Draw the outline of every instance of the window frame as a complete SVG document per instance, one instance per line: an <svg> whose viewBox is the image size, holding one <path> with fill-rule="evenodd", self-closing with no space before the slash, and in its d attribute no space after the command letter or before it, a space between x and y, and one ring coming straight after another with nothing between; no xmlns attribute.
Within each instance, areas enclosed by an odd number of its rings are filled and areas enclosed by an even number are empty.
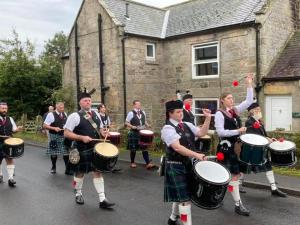
<svg viewBox="0 0 300 225"><path fill-rule="evenodd" d="M146 53L145 51L146 60L148 60L155 61L156 59L156 44L154 43L147 42L146 45ZM153 50L153 56L148 56L148 46L152 46Z"/></svg>
<svg viewBox="0 0 300 225"><path fill-rule="evenodd" d="M207 42L209 43L197 44L192 45L192 79L204 79L219 78L220 74L220 55L219 42ZM204 60L200 60L196 61L195 58L195 51L196 49L200 49L207 48L208 47L217 47L217 58L215 59ZM209 63L217 63L218 65L218 74L214 75L209 75L197 76L196 73L196 65L207 64Z"/></svg>

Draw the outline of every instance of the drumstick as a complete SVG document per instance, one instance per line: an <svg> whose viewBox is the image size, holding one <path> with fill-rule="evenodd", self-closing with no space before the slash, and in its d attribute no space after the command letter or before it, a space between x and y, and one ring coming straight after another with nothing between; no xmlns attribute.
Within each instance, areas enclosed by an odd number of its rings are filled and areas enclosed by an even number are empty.
<svg viewBox="0 0 300 225"><path fill-rule="evenodd" d="M0 138L9 138L11 136L0 135Z"/></svg>
<svg viewBox="0 0 300 225"><path fill-rule="evenodd" d="M92 139L92 141L98 141L103 142L105 140L103 139ZM110 142L110 140L106 140L106 142Z"/></svg>
<svg viewBox="0 0 300 225"><path fill-rule="evenodd" d="M104 144L105 143L109 133L109 129L108 127L107 132L104 140Z"/></svg>

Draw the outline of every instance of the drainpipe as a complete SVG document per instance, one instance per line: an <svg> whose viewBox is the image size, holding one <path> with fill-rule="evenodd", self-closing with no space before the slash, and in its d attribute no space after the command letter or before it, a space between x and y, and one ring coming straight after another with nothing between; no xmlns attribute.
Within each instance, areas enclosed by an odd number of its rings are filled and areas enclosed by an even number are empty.
<svg viewBox="0 0 300 225"><path fill-rule="evenodd" d="M123 108L124 116L124 120L126 119L127 113L127 98L126 81L126 66L125 49L125 39L128 37L124 36L123 36L121 41L122 43L122 61L123 77L123 98L124 110Z"/></svg>
<svg viewBox="0 0 300 225"><path fill-rule="evenodd" d="M80 89L80 85L79 70L79 54L78 37L78 26L76 21L75 26L75 62L76 66L75 64L76 81L76 85L77 99L77 103L79 102ZM80 106L77 104L78 111L80 108Z"/></svg>
<svg viewBox="0 0 300 225"><path fill-rule="evenodd" d="M105 86L104 81L104 66L105 64L103 60L103 49L102 32L102 17L99 13L98 15L98 35L99 41L98 39L99 53L99 62L100 74L99 72L100 79L100 83L101 97L101 101L104 105L105 103L105 92L109 90L109 86Z"/></svg>
<svg viewBox="0 0 300 225"><path fill-rule="evenodd" d="M263 86L261 82L260 65L260 30L261 26L260 24L256 24L254 28L255 28L256 36L256 87L254 88L256 93L257 102L259 103L259 98L260 90L261 92Z"/></svg>

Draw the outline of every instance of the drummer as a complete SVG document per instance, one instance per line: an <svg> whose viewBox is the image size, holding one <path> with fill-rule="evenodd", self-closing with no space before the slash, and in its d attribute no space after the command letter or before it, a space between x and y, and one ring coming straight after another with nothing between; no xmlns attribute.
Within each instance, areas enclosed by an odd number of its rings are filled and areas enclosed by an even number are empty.
<svg viewBox="0 0 300 225"><path fill-rule="evenodd" d="M182 97L183 105L183 121L186 122L193 123L191 124L196 125L195 122L195 117L192 111L193 101L193 96L188 92Z"/></svg>
<svg viewBox="0 0 300 225"><path fill-rule="evenodd" d="M208 130L211 118L210 110L204 109L203 112L206 118L203 126L199 128L188 122L182 122L183 114L183 103L179 100L173 101L173 100L166 103L166 125L162 128L161 133L162 140L167 144L166 153L165 182L164 195L164 202L173 202L171 215L168 221L168 225L177 225L179 217L184 225L191 225L192 223L191 211L189 179L190 179L192 166L192 162L190 158L195 158L199 160L206 160L205 155L194 151L194 142L196 136L200 137L205 135Z"/></svg>
<svg viewBox="0 0 300 225"><path fill-rule="evenodd" d="M264 136L271 142L276 141L276 139L268 137L262 120L262 116L261 109L258 103L257 104L256 102L251 104L248 108L249 116L244 126L248 128L247 129L246 133L255 134L259 135ZM250 169L250 172L258 173L261 172L265 172L266 176L271 188L271 193L273 196L286 197L288 195L277 188L271 163L267 156L267 161L265 164L261 165L252 165Z"/></svg>
<svg viewBox="0 0 300 225"><path fill-rule="evenodd" d="M65 165L65 174L67 175L71 175L67 168L68 168L68 160L69 156L67 150L67 149L64 144L65 143L64 139L65 139L63 134L64 134L63 128L65 124L67 119L67 115L64 110L64 103L62 102L57 102L56 104L55 111L53 112L49 112L47 115L43 125L43 128L48 130L49 132L49 140L48 147L46 153L48 155L50 155L52 166L50 171L51 175L56 173L56 162L59 155L62 155Z"/></svg>
<svg viewBox="0 0 300 225"><path fill-rule="evenodd" d="M139 131L150 127L150 126L147 122L146 117L146 113L141 108L141 102L138 100L134 100L133 103L133 110L128 113L126 119L125 124L130 130L128 133L128 142L127 149L130 150L131 168L136 168L137 166L135 162L136 151L140 149L142 152L143 157L146 164L146 169L151 169L157 167L153 164L152 164L150 159L149 158L149 154L146 148L141 149L139 145Z"/></svg>
<svg viewBox="0 0 300 225"><path fill-rule="evenodd" d="M249 74L246 78L247 92L247 96L245 101L238 105L234 107L234 101L232 93L223 93L220 98L220 102L221 108L216 112L215 117L215 125L216 131L220 139L220 142L218 146L218 152L223 152L225 157L223 163L226 168L230 171L232 175L232 179L229 184L229 190L230 190L235 203L235 212L240 215L249 216L250 214L249 210L244 207L240 198L239 187L239 182L240 170L240 166L237 155L235 154L234 149L235 144L238 140L239 135L246 131L246 127L241 127L241 122L239 114L246 110L253 102L253 86L252 88L253 76Z"/></svg>
<svg viewBox="0 0 300 225"><path fill-rule="evenodd" d="M14 160L10 158L6 157L6 156L3 151L5 137L11 137L13 133L17 132L23 129L21 128L23 127L19 126L17 127L12 117L7 116L8 108L8 106L6 102L0 102L0 135L3 137L0 137L0 163L1 165L4 158L5 158L7 166L8 182L9 187L14 187L16 186L16 182L14 179L14 171L15 169ZM3 174L2 177L0 175L0 180L4 181L3 180Z"/></svg>
<svg viewBox="0 0 300 225"><path fill-rule="evenodd" d="M93 173L93 180L94 186L98 194L100 203L98 207L107 209L112 208L115 204L108 201L105 194L104 189L104 180L102 174L98 171L92 166L93 151L96 143L93 139L100 139L100 133L104 136L108 135L103 129L100 120L95 113L91 108L92 103L90 94L84 92L79 95L79 104L81 108L80 112L75 112L70 115L66 121L64 135L65 137L75 141L80 156L80 160L78 164L74 165L72 169L73 169L75 174L74 178L75 194L75 202L82 205L84 202L82 191L83 182L84 178L84 174L91 172Z"/></svg>

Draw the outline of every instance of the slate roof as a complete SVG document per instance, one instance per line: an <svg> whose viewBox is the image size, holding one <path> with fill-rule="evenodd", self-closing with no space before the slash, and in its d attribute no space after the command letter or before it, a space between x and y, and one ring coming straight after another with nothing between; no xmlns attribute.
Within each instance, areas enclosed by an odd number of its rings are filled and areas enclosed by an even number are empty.
<svg viewBox="0 0 300 225"><path fill-rule="evenodd" d="M255 13L261 9L266 0L193 0L161 9L131 1L121 0L99 0L100 3L104 2L107 7L115 16L119 22L125 24L125 30L127 33L158 38L164 38L207 30L215 28L248 23L255 22ZM125 19L126 2L129 2L129 14L130 20Z"/></svg>
<svg viewBox="0 0 300 225"><path fill-rule="evenodd" d="M291 80L300 79L300 31L297 31L289 41L287 45L282 52L279 57L274 64L274 65L266 77L262 79L268 81L277 80Z"/></svg>

